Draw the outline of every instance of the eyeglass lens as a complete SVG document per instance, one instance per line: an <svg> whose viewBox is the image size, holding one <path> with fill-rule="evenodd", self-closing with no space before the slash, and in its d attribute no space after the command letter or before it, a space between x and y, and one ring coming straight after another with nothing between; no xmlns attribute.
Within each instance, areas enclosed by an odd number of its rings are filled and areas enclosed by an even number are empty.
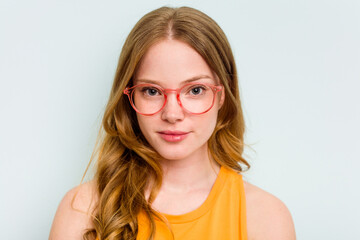
<svg viewBox="0 0 360 240"><path fill-rule="evenodd" d="M213 89L207 85L199 84L190 84L192 85L187 85L182 88L179 95L182 106L188 111L195 114L204 112L208 110L212 105L215 95ZM164 105L166 97L164 91L163 91L155 86L143 85L139 85L133 89L132 94L132 98L133 104L138 112L144 114L153 114L161 110Z"/></svg>

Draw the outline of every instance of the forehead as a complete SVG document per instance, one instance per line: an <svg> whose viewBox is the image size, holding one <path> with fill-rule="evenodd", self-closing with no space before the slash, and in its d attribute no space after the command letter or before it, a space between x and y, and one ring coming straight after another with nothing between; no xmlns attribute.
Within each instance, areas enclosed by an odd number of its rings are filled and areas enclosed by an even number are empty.
<svg viewBox="0 0 360 240"><path fill-rule="evenodd" d="M149 80L165 87L175 87L192 79L197 78L200 76L209 76L201 78L197 80L215 84L216 82L216 78L213 72L201 55L195 51L192 47L182 41L171 39L166 39L157 43L150 47L141 60L134 78L134 84L136 84L142 80Z"/></svg>

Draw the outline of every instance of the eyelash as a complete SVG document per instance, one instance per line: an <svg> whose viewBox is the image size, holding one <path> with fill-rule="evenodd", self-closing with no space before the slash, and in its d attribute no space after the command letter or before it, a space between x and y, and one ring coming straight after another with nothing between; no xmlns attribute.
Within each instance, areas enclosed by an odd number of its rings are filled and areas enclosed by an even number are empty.
<svg viewBox="0 0 360 240"><path fill-rule="evenodd" d="M157 91L158 94L162 93L160 92L162 91L154 87L145 87L141 89L141 92L147 94L148 89L149 90L153 90Z"/></svg>
<svg viewBox="0 0 360 240"><path fill-rule="evenodd" d="M195 84L188 85L186 89L185 87L185 94L195 95L194 96L205 94L203 92L208 90L208 88L205 84L197 83L193 83ZM154 96L162 96L162 94L164 91L162 88L154 86L145 86L141 88L140 91L143 95ZM200 90L201 91L197 94L191 93L194 89L196 89L199 88ZM152 90L156 91L155 95L150 94L148 90Z"/></svg>

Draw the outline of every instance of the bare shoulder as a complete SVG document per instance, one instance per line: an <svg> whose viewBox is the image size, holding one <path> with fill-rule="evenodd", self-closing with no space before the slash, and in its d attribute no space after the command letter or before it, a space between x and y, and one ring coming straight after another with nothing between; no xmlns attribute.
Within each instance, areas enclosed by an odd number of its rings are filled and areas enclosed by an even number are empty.
<svg viewBox="0 0 360 240"><path fill-rule="evenodd" d="M289 210L283 202L271 194L254 185L244 181L244 185L246 198L247 226L249 240L255 240L259 239L264 240L268 239L287 240L296 240L294 224Z"/></svg>
<svg viewBox="0 0 360 240"><path fill-rule="evenodd" d="M67 192L61 201L59 205L53 221L50 233L49 240L63 240L82 239L82 236L85 230L92 227L91 214L93 212L97 199L96 190L94 181L90 181L80 185L74 188Z"/></svg>

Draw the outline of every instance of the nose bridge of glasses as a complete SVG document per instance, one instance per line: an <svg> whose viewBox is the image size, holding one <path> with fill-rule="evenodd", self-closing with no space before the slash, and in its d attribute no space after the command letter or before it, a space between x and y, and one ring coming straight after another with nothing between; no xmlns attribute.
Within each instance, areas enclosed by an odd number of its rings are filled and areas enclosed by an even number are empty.
<svg viewBox="0 0 360 240"><path fill-rule="evenodd" d="M180 90L181 89L163 89L163 91L165 95L165 101L166 101L165 105L169 105L169 100L171 101L173 101L169 99L173 99L176 103L178 105L181 107L182 107L182 105L179 98ZM172 94L174 95L172 96L167 95L172 92L176 94ZM170 105L172 105L171 103Z"/></svg>
<svg viewBox="0 0 360 240"><path fill-rule="evenodd" d="M180 89L163 89L163 92L166 94L173 92L175 93L179 93Z"/></svg>

